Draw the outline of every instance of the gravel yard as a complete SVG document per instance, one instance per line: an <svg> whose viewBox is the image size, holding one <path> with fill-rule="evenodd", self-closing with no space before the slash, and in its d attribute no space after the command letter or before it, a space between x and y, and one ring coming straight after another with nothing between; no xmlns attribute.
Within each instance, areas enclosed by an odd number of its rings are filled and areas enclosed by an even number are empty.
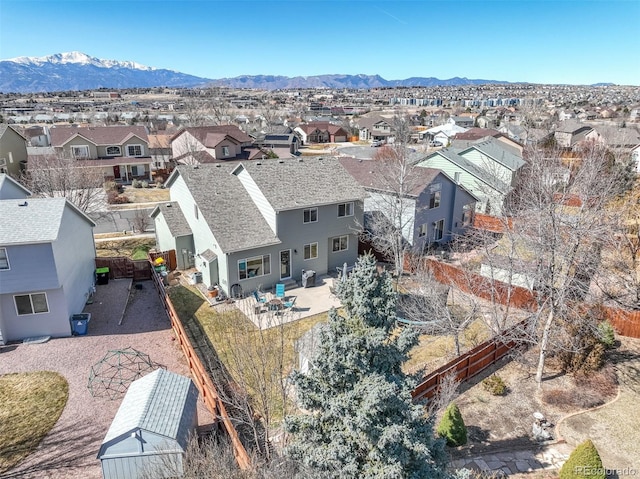
<svg viewBox="0 0 640 479"><path fill-rule="evenodd" d="M173 339L171 326L151 281L142 282L142 289L130 288L131 280L112 280L106 285L98 285L93 304L87 305L84 311L92 314L87 335L51 340L42 344L19 344L2 347L0 354L0 374L45 370L56 371L65 377L69 384L69 400L59 420L34 453L16 467L5 474L3 478L101 478L100 464L96 457L99 447L120 404L121 398L113 401L102 397L92 397L87 386L91 366L103 358L107 351L131 347L148 354L153 361L176 373L188 375L187 366L179 346ZM200 425L212 423L212 418L201 402L198 409Z"/></svg>

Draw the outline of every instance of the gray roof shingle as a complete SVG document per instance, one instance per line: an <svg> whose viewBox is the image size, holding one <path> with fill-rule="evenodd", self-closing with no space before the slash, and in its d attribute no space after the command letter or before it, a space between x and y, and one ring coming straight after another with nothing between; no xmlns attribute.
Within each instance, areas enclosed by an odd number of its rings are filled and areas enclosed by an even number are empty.
<svg viewBox="0 0 640 479"><path fill-rule="evenodd" d="M45 243L52 242L57 239L66 202L65 198L31 198L27 199L9 199L0 201L0 245Z"/></svg>
<svg viewBox="0 0 640 479"><path fill-rule="evenodd" d="M511 170L516 171L525 165L525 161L519 156L510 152L506 147L506 146L494 138L490 138L474 144L463 150L458 154L463 157L466 152L475 148Z"/></svg>
<svg viewBox="0 0 640 479"><path fill-rule="evenodd" d="M151 214L152 218L161 212L167 224L171 234L174 237L187 236L193 233L178 203L176 202L171 202L157 206Z"/></svg>

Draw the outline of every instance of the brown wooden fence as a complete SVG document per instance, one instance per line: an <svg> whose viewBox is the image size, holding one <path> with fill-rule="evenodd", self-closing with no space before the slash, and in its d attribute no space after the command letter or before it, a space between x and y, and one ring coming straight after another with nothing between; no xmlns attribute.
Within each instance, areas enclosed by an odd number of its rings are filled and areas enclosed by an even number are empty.
<svg viewBox="0 0 640 479"><path fill-rule="evenodd" d="M161 276L153 271L152 278L170 321L175 335L181 347L186 359L193 379L207 408L216 418L220 420L232 443L234 454L239 466L243 469L247 469L252 465L249 456L239 437L238 433L228 414L224 403L221 399L208 372L204 365L203 360L196 352L174 307L165 289Z"/></svg>
<svg viewBox="0 0 640 479"><path fill-rule="evenodd" d="M96 268L109 267L109 278L112 279L131 278L135 281L149 280L152 276L151 273L152 269L148 260L132 260L126 257L96 257L95 262Z"/></svg>
<svg viewBox="0 0 640 479"><path fill-rule="evenodd" d="M623 336L635 338L640 338L640 311L629 311L616 308L603 306L602 309L605 317L611 324L618 334Z"/></svg>
<svg viewBox="0 0 640 479"><path fill-rule="evenodd" d="M507 228L511 229L513 227L512 218L501 218L488 215L480 213L475 213L473 220L473 227L477 229L497 233L503 233Z"/></svg>
<svg viewBox="0 0 640 479"><path fill-rule="evenodd" d="M167 250L169 251L155 252L149 252L148 255L152 262L156 260L158 257L162 257L167 265L169 270L172 271L177 268L177 264L176 251L174 250Z"/></svg>
<svg viewBox="0 0 640 479"><path fill-rule="evenodd" d="M513 349L524 345L525 331L525 322L522 322L505 331L500 336L490 339L458 357L427 375L412 393L414 400L429 400L435 395L446 376L455 375L456 381L463 382L469 380L509 354Z"/></svg>

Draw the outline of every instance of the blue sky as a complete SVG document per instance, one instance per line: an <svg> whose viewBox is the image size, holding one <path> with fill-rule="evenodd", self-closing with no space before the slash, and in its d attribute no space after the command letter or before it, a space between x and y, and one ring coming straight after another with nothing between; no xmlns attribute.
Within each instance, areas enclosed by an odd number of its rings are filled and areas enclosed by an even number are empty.
<svg viewBox="0 0 640 479"><path fill-rule="evenodd" d="M505 0L320 1L300 0L295 1L139 0L82 0L70 1L0 0L0 59L22 56L41 56L76 50L99 58L135 61L150 66L171 69L208 78L217 78L259 74L306 76L321 74L378 74L387 79L402 79L414 76L449 78L456 76L471 78L542 83L588 84L600 82L640 85L640 0L572 1L543 0L529 1Z"/></svg>

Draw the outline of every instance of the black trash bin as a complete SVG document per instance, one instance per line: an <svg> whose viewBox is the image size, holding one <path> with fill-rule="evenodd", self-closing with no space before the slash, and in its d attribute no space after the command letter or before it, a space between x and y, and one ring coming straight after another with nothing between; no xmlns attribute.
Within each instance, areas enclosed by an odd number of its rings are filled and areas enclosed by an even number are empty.
<svg viewBox="0 0 640 479"><path fill-rule="evenodd" d="M88 328L88 324L91 318L91 313L81 313L72 315L70 320L71 326L72 335L76 336L79 335L86 335Z"/></svg>
<svg viewBox="0 0 640 479"><path fill-rule="evenodd" d="M109 280L109 268L107 267L96 268L96 284L101 285L108 284Z"/></svg>
<svg viewBox="0 0 640 479"><path fill-rule="evenodd" d="M311 287L315 286L316 272L312 270L303 270L302 275L302 286L305 288Z"/></svg>

